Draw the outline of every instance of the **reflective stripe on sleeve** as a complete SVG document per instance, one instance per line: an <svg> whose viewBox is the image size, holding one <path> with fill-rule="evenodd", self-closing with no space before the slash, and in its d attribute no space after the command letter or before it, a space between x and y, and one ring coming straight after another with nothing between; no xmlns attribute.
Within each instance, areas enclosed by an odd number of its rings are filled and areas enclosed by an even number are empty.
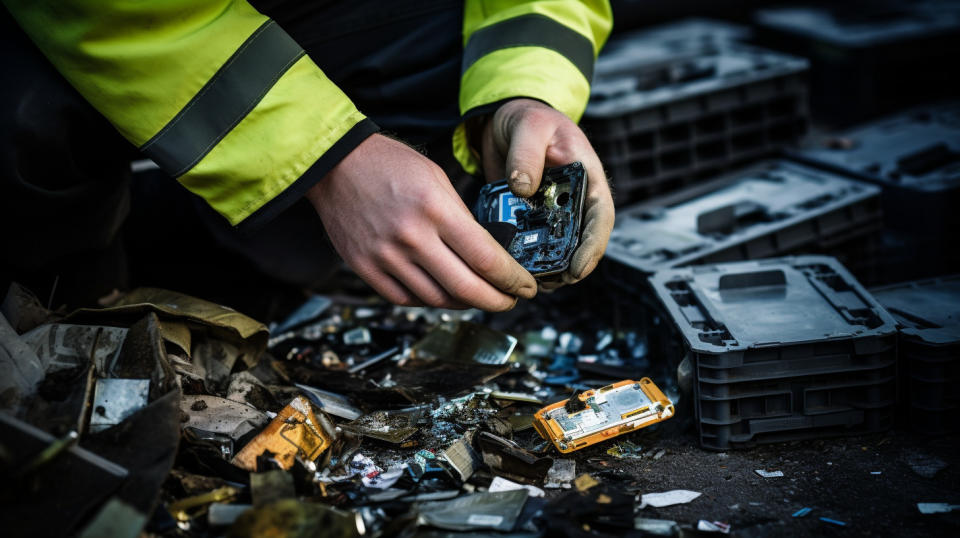
<svg viewBox="0 0 960 538"><path fill-rule="evenodd" d="M262 99L286 71L304 55L303 49L272 20L268 20L255 31L181 111L173 118L153 137L140 148L163 169L174 177L182 175L199 163Z"/></svg>

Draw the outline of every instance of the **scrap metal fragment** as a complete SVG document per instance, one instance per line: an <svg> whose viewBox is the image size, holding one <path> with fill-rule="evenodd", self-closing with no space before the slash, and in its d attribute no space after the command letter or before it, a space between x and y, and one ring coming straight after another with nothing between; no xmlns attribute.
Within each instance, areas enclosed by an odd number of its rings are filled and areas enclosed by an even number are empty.
<svg viewBox="0 0 960 538"><path fill-rule="evenodd" d="M188 418L182 425L183 429L192 428L203 431L218 434L227 435L234 440L240 439L244 435L267 424L268 420L267 415L250 405L215 396L201 395L183 395L179 404L182 414Z"/></svg>
<svg viewBox="0 0 960 538"><path fill-rule="evenodd" d="M104 430L122 422L128 417L148 404L148 398L150 383L150 379L98 379L95 383L93 405L90 420L90 431L95 433Z"/></svg>
<svg viewBox="0 0 960 538"><path fill-rule="evenodd" d="M328 414L348 420L354 420L361 417L363 413L360 409L352 405L349 399L342 395L295 382L295 386L301 390L310 400L315 405Z"/></svg>
<svg viewBox="0 0 960 538"><path fill-rule="evenodd" d="M412 347L411 351L414 358L433 360L440 359L464 362L476 362L484 364L497 365L505 364L509 359L517 343L517 339L511 336L478 324L467 322L453 322L438 325Z"/></svg>
<svg viewBox="0 0 960 538"><path fill-rule="evenodd" d="M441 453L442 457L449 463L459 475L462 481L467 481L479 467L481 463L481 458L471 446L467 438L461 438Z"/></svg>
<svg viewBox="0 0 960 538"><path fill-rule="evenodd" d="M451 500L423 503L418 507L420 514L418 523L449 530L463 531L487 529L505 532L512 530L528 497L527 490L515 490L511 491L478 493L459 497Z"/></svg>
<svg viewBox="0 0 960 538"><path fill-rule="evenodd" d="M297 396L275 417L265 429L238 452L231 461L235 465L249 471L257 471L257 457L269 450L283 469L289 470L297 457L305 461L314 461L333 443L332 433L325 431L310 402L302 396Z"/></svg>
<svg viewBox="0 0 960 538"><path fill-rule="evenodd" d="M514 480L527 483L531 482L542 483L554 460L549 457L540 457L522 448L515 443L487 432L483 432L478 435L477 441L482 453L483 462L489 466L496 473Z"/></svg>

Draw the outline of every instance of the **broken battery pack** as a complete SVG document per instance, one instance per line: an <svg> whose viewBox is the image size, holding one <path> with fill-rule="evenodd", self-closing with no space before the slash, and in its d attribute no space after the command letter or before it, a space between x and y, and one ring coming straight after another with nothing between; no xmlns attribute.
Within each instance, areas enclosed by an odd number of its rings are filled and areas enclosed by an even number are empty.
<svg viewBox="0 0 960 538"><path fill-rule="evenodd" d="M554 444L561 453L569 453L667 419L674 415L674 405L648 377L639 381L625 380L594 390L588 390L573 397L547 406L536 413L534 419L534 426L540 435Z"/></svg>
<svg viewBox="0 0 960 538"><path fill-rule="evenodd" d="M536 278L558 274L566 269L579 242L586 178L584 167L579 161L565 166L552 168L545 171L538 191L528 199L512 194L506 180L483 186L475 210L478 221L493 234L516 260Z"/></svg>

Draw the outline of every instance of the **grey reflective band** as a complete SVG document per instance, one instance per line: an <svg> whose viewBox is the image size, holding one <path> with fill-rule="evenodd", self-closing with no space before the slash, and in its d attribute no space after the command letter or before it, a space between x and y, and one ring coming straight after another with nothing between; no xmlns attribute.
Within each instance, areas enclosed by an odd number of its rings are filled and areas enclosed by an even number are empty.
<svg viewBox="0 0 960 538"><path fill-rule="evenodd" d="M269 20L257 29L180 112L159 132L140 148L166 172L176 177L190 170L254 108L282 75L305 53L295 41L273 21Z"/></svg>
<svg viewBox="0 0 960 538"><path fill-rule="evenodd" d="M553 50L570 60L583 74L588 81L592 80L595 59L593 45L588 38L564 25L546 16L537 14L528 14L509 19L478 30L471 35L465 47L462 66L462 73L466 72L469 67L483 56L497 50L516 47L535 46Z"/></svg>

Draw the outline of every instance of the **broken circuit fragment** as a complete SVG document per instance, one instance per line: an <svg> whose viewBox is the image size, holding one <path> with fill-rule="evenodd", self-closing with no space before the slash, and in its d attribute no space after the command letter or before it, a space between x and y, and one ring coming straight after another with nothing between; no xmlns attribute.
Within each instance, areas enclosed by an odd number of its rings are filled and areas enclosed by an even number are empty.
<svg viewBox="0 0 960 538"><path fill-rule="evenodd" d="M288 470L293 467L295 459L299 458L303 461L314 461L330 446L335 439L336 432L332 423L321 411L315 411L310 402L303 396L297 396L285 407L278 414L262 432L255 437L233 458L232 463L237 466L250 471L257 471L257 458L266 452L270 452L272 457L282 469Z"/></svg>
<svg viewBox="0 0 960 538"><path fill-rule="evenodd" d="M498 240L517 261L535 277L545 277L563 272L568 266L580 239L580 231L587 177L582 163L576 162L564 166L546 169L537 192L529 198L522 198L511 193L506 180L486 185L481 189L475 212L479 222Z"/></svg>

